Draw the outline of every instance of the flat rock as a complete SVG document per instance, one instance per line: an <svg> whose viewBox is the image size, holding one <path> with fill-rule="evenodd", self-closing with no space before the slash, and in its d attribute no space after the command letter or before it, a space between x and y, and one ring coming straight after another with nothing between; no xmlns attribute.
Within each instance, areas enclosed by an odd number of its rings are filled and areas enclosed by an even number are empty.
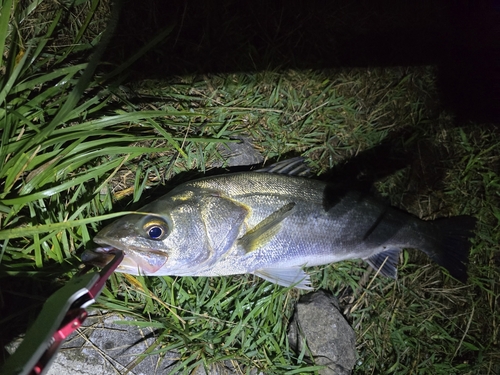
<svg viewBox="0 0 500 375"><path fill-rule="evenodd" d="M249 166L262 163L265 159L253 146L251 138L242 136L235 138L235 142L222 143L217 146L218 151L225 161L225 164L221 161L216 161L213 166L216 167L222 167L224 164L229 167L244 166Z"/></svg>
<svg viewBox="0 0 500 375"><path fill-rule="evenodd" d="M95 313L89 316L82 327L65 341L49 371L48 375L73 374L121 374L127 372L132 375L165 374L164 368L176 359L169 356L162 358L157 355L148 356L141 361L139 355L155 343L155 332L150 328L142 328L132 325L118 324L117 321L129 321L133 319L123 317L117 314L103 314Z"/></svg>
<svg viewBox="0 0 500 375"><path fill-rule="evenodd" d="M290 324L288 337L291 346L299 353L304 349L304 341L309 349L306 353L311 353L311 361L318 365L327 366L319 371L319 375L350 375L356 363L355 334L353 330L339 311L339 304L336 298L323 291L319 291L302 296L296 306L294 316Z"/></svg>

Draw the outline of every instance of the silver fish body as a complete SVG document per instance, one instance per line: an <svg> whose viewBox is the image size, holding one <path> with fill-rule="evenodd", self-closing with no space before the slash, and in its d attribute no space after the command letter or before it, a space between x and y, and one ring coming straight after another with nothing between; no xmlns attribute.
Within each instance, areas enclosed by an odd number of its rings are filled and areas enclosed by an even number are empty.
<svg viewBox="0 0 500 375"><path fill-rule="evenodd" d="M117 271L132 274L194 276L218 276L251 273L278 284L306 289L310 287L309 279L303 268L351 259L363 258L387 276L395 277L399 251L404 248L415 248L425 252L435 261L448 269L453 276L461 280L466 280L466 264L470 245L469 238L475 223L473 218L465 216L429 221L423 221L407 213L387 206L360 192L348 191L338 186L310 179L273 173L243 172L199 179L182 184L163 197L143 207L138 214L125 216L106 227L96 235L94 242L107 246L97 251L104 254L114 247L123 250L126 258ZM81 259L91 261L93 255L87 251Z"/></svg>

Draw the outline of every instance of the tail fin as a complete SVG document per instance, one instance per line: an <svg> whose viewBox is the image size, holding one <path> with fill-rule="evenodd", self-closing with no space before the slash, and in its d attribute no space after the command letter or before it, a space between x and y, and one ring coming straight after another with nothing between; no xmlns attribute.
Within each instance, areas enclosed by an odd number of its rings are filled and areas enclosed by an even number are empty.
<svg viewBox="0 0 500 375"><path fill-rule="evenodd" d="M437 263L448 270L453 277L465 283L467 279L467 266L471 244L470 239L474 235L473 231L476 225L476 219L470 216L458 216L454 217L439 219L431 222L438 234L438 247L441 251L434 253L428 255Z"/></svg>

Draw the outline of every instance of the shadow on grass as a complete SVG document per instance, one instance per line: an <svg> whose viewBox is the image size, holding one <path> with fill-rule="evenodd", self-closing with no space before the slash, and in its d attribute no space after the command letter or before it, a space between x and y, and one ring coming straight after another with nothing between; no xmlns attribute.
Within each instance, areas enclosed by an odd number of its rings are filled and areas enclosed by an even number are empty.
<svg viewBox="0 0 500 375"><path fill-rule="evenodd" d="M472 121L492 121L500 119L500 108L497 104L500 99L500 12L492 3L466 1L462 2L430 1L403 3L393 0L363 1L307 1L303 0L281 1L177 1L147 0L143 2L127 1L124 5L118 29L107 59L117 63L124 61L166 27L174 26L172 32L162 43L134 65L132 79L165 78L174 75L249 71L286 68L303 69L326 69L339 67L435 65L439 67L439 83L444 105L458 115L458 122Z"/></svg>

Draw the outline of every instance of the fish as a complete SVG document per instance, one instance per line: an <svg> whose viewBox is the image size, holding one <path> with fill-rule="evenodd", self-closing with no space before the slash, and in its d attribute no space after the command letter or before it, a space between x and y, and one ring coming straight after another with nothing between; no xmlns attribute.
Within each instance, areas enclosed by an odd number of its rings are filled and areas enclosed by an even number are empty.
<svg viewBox="0 0 500 375"><path fill-rule="evenodd" d="M126 256L116 271L134 275L157 276L190 276L211 277L244 274L252 274L278 285L303 289L312 289L310 277L304 268L355 259L363 259L381 274L396 279L400 251L404 249L416 249L425 253L435 262L447 270L451 276L463 282L467 280L467 263L476 221L474 217L465 215L426 221L406 212L390 206L361 190L352 189L345 183L323 181L307 177L307 168L300 167L300 160L293 160L255 171L231 173L197 179L179 185L165 195L134 213L121 217L98 232L93 241L100 247L84 252L81 257L84 263L106 264L116 249L122 250Z"/></svg>

